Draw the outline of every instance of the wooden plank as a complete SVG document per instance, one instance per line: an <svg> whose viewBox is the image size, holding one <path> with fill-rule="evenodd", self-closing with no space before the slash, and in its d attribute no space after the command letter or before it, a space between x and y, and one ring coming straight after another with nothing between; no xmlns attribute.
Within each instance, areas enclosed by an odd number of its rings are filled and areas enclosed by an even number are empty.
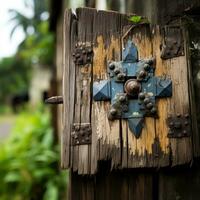
<svg viewBox="0 0 200 200"><path fill-rule="evenodd" d="M171 97L169 98L157 99L158 115L158 119L156 119L156 137L159 143L158 144L158 152L154 152L158 155L156 155L154 155L155 161L154 159L155 164L159 167L161 166L165 166L169 165L170 157L170 153L169 140L167 136L168 132L168 128L167 125L166 120L168 116L169 104ZM153 56L156 60L156 64L155 75L160 77L165 76L169 77L167 69L167 61L161 59L161 53L160 46L162 43L163 37L162 39L160 28L159 26L154 26L152 31L153 33L152 39L153 45ZM156 156L157 156L157 160L156 157Z"/></svg>
<svg viewBox="0 0 200 200"><path fill-rule="evenodd" d="M147 166L154 166L154 163L152 157L152 145L154 144L155 132L155 122L154 118L150 118L146 117L145 120L145 124L141 134L140 138L136 139L133 133L129 130L128 125L123 128L124 133L128 128L128 168L142 167ZM131 37L138 49L139 59L151 58L152 56L152 44L150 36L150 27L147 25L141 25L137 27L134 27L130 30L128 35L125 37ZM124 39L123 43L125 43L127 39L123 37Z"/></svg>
<svg viewBox="0 0 200 200"><path fill-rule="evenodd" d="M120 30L119 24L120 16L117 12L111 12L99 11L95 17L93 26L95 38L94 39L95 46L94 50L93 69L93 81L96 81L104 79L108 79L107 69L108 61L111 60L120 60L120 40L113 35ZM112 122L108 120L107 115L109 109L110 103L108 102L93 102L92 109L92 118L93 134L97 134L93 137L92 156L92 168L94 173L96 170L97 164L96 164L98 160L103 160L108 159L112 160L112 167L118 166L121 161L120 138L120 132L119 134L120 126L118 120Z"/></svg>
<svg viewBox="0 0 200 200"><path fill-rule="evenodd" d="M64 65L63 69L63 103L64 107L63 114L63 124L64 128L63 133L61 136L61 164L62 168L67 168L71 166L70 159L70 127L71 123L73 123L74 112L74 108L75 86L75 67L73 62L71 58L71 51L75 42L75 36L76 22L75 17L72 13L71 10L66 10L65 12L64 25L65 23L64 30L64 40L63 57L63 61Z"/></svg>
<svg viewBox="0 0 200 200"><path fill-rule="evenodd" d="M188 80L190 91L189 89L190 105L190 110L192 122L192 137L193 149L194 157L199 157L200 153L200 139L199 130L198 132L200 125L199 120L200 118L198 112L199 114L200 108L199 104L200 94L199 96L200 82L198 77L199 71L199 62L200 58L199 58L198 54L193 54L192 56L192 50L193 46L192 41L198 41L199 36L200 32L198 28L198 26L194 25L189 27L190 28L185 27L185 35L186 43L185 45L186 49L186 53L188 69Z"/></svg>
<svg viewBox="0 0 200 200"><path fill-rule="evenodd" d="M92 67L91 63L86 65L82 67L78 66L76 66L78 71L79 71L79 77L75 77L81 82L77 83L79 84L81 89L80 90L80 123L90 123L91 121L91 88L92 82L91 84L92 72ZM94 9L89 9L86 8L82 9L78 9L76 10L78 21L78 37L77 39L78 43L82 44L84 43L92 46L93 39L92 35L93 29L93 23L94 15L97 11ZM79 148L79 160L78 173L81 174L86 174L90 173L90 153L91 149L90 145L80 145Z"/></svg>

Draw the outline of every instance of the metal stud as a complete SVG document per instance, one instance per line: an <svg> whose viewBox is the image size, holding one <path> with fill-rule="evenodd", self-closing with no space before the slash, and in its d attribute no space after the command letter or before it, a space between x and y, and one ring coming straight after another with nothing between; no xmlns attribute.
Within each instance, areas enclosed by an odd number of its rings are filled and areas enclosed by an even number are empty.
<svg viewBox="0 0 200 200"><path fill-rule="evenodd" d="M144 104L146 105L146 104L150 103L150 100L147 96L144 100Z"/></svg>
<svg viewBox="0 0 200 200"><path fill-rule="evenodd" d="M139 93L139 95L138 96L140 100L144 100L145 98L145 93Z"/></svg>
<svg viewBox="0 0 200 200"><path fill-rule="evenodd" d="M153 102L152 104L151 102L147 104L146 107L148 109L152 109L153 107Z"/></svg>
<svg viewBox="0 0 200 200"><path fill-rule="evenodd" d="M112 70L116 69L115 68L115 64L114 63L110 63L109 65L109 69Z"/></svg>
<svg viewBox="0 0 200 200"><path fill-rule="evenodd" d="M124 96L120 96L119 99L120 102L124 102L126 99L126 97Z"/></svg>

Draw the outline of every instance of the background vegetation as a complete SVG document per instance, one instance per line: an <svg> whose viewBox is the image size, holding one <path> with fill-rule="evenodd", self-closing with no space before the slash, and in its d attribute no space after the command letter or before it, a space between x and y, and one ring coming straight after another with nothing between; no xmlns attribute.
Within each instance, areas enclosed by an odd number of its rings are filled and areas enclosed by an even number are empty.
<svg viewBox="0 0 200 200"><path fill-rule="evenodd" d="M18 115L15 126L10 137L8 139L1 143L0 154L0 181L1 185L0 190L0 200L34 200L38 199L51 200L60 200L65 194L67 183L67 175L66 171L60 171L58 166L59 164L59 147L54 141L52 129L50 123L50 113L42 107L39 107L34 113L31 109Z"/></svg>

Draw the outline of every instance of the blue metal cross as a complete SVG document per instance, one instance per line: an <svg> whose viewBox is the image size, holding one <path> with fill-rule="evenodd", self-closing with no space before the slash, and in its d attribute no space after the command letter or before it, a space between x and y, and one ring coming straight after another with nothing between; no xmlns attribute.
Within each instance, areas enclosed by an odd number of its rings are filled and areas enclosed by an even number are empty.
<svg viewBox="0 0 200 200"><path fill-rule="evenodd" d="M168 97L172 97L172 81L165 77L155 77L154 74L155 68L153 59L139 60L138 62L138 53L137 48L130 39L122 53L122 61L116 62L111 62L108 67L108 69L110 80L103 80L93 83L93 99L96 101L102 101L111 100L111 106L108 115L109 120L122 119L127 119L128 121L129 127L136 137L139 138L141 134L144 123L144 117L147 116L153 117L157 117L156 98Z"/></svg>

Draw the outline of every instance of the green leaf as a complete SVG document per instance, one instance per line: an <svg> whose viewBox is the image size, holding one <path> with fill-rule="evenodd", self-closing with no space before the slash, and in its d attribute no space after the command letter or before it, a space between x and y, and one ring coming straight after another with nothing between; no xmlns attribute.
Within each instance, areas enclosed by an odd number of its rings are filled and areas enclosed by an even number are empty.
<svg viewBox="0 0 200 200"><path fill-rule="evenodd" d="M10 172L5 176L4 180L6 183L11 182L20 182L18 181L22 180L22 178L20 174L18 173L20 172Z"/></svg>
<svg viewBox="0 0 200 200"><path fill-rule="evenodd" d="M136 16L132 16L128 19L132 22L137 23L141 22L142 17L140 16L134 15Z"/></svg>

